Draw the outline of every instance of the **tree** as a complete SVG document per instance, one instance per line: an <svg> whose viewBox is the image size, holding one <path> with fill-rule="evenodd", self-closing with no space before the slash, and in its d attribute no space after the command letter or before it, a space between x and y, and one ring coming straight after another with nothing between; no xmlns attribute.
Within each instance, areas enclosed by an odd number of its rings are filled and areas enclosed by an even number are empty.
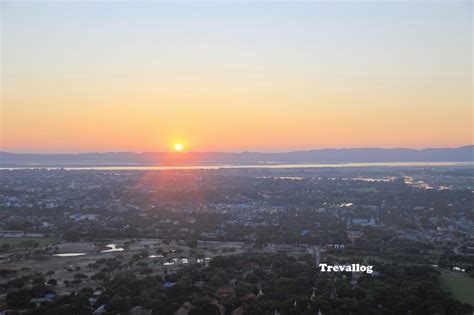
<svg viewBox="0 0 474 315"><path fill-rule="evenodd" d="M157 298L154 298L146 304L146 308L150 309L157 312L161 310L163 308L164 304L164 303L161 299Z"/></svg>
<svg viewBox="0 0 474 315"><path fill-rule="evenodd" d="M30 290L24 289L22 290L21 290L9 293L6 295L6 299L9 308L23 308L28 307L30 303L29 302L33 297Z"/></svg>
<svg viewBox="0 0 474 315"><path fill-rule="evenodd" d="M117 314L124 313L128 312L131 306L129 299L125 297L115 296L114 296L107 305L106 307L107 311L113 314Z"/></svg>
<svg viewBox="0 0 474 315"><path fill-rule="evenodd" d="M241 282L238 282L235 288L235 291L236 295L240 296L244 296L252 292L253 288L253 285L249 283L244 281L239 281Z"/></svg>
<svg viewBox="0 0 474 315"><path fill-rule="evenodd" d="M58 282L57 281L57 280L52 278L48 280L47 283L48 285L52 286L56 286Z"/></svg>
<svg viewBox="0 0 474 315"><path fill-rule="evenodd" d="M113 314L117 314L124 313L128 312L130 309L130 302L128 298L126 298L118 296L114 296L107 306L106 305L107 310Z"/></svg>
<svg viewBox="0 0 474 315"><path fill-rule="evenodd" d="M194 240L190 240L186 242L187 246L191 248L197 248L198 244L197 240L193 239Z"/></svg>
<svg viewBox="0 0 474 315"><path fill-rule="evenodd" d="M23 279L19 278L16 278L9 281L8 281L7 285L10 287L20 288L24 286L25 283Z"/></svg>

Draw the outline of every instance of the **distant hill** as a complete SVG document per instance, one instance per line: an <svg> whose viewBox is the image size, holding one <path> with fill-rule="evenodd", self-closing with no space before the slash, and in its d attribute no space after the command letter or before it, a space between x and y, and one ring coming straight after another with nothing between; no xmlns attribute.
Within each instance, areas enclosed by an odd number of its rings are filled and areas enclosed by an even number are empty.
<svg viewBox="0 0 474 315"><path fill-rule="evenodd" d="M246 152L234 153L212 152L186 152L182 153L152 152L139 153L127 152L93 153L67 154L19 154L0 151L0 165L51 164L97 164L118 165L129 164L152 165L183 164L201 164L224 163L246 164L253 163L331 163L370 162L474 162L474 144L457 148L438 148L417 150L417 149L396 148L392 149L374 148L328 149L274 153Z"/></svg>

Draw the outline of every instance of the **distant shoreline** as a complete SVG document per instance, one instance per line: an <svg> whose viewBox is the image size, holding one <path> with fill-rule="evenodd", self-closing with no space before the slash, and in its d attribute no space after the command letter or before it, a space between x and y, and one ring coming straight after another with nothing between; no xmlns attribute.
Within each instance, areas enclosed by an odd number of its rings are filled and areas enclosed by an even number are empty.
<svg viewBox="0 0 474 315"><path fill-rule="evenodd" d="M321 168L329 168L372 167L474 167L474 162L371 162L349 163L289 163L263 162L261 163L230 163L214 164L210 163L194 164L173 164L163 165L151 164L129 163L112 164L110 163L53 163L31 164L0 164L0 170L13 170L42 169L53 170L57 169L72 170L195 170L206 169L210 170L217 169L250 169L254 168L275 169Z"/></svg>
<svg viewBox="0 0 474 315"><path fill-rule="evenodd" d="M233 153L217 152L147 152L141 153L125 152L63 154L19 154L0 151L0 167L71 167L118 166L125 167L132 166L137 167L200 166L212 167L217 166L244 166L255 165L268 167L275 165L306 165L310 164L320 168L322 164L341 165L356 163L443 163L466 162L474 162L474 144L457 148L435 148L422 150L402 148L363 148L341 149L324 149L275 153L253 152L237 152Z"/></svg>

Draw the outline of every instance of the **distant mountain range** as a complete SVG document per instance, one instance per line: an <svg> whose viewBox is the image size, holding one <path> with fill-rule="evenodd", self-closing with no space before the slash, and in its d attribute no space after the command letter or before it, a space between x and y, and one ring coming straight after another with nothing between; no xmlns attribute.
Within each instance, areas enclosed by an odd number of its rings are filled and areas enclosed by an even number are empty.
<svg viewBox="0 0 474 315"><path fill-rule="evenodd" d="M0 165L17 165L72 164L76 165L89 164L124 165L128 164L151 165L196 164L216 164L227 163L244 164L267 163L332 163L397 162L474 162L474 144L457 148L437 148L417 150L418 149L396 148L392 149L378 148L325 149L276 153L245 152L235 153L213 152L185 152L181 153L161 152L147 152L143 153L123 152L95 153L65 154L19 154L0 151Z"/></svg>

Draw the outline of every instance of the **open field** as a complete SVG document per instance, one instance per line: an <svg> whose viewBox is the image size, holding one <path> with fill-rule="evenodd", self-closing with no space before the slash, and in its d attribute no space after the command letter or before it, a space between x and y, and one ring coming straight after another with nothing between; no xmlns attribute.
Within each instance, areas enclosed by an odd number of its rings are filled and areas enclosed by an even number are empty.
<svg viewBox="0 0 474 315"><path fill-rule="evenodd" d="M95 287L100 286L100 282L92 281L91 277L100 270L91 267L90 264L104 258L116 258L123 262L127 261L133 263L124 267L123 271L132 271L138 274L143 268L153 268L154 275L162 275L177 272L184 264L196 263L196 256L204 257L206 261L218 255L239 254L243 253L243 243L235 242L199 242L198 248L191 248L179 242L173 241L166 245L160 239L110 239L99 243L83 242L64 242L57 245L57 249L53 252L40 255L30 255L32 250L18 248L6 253L0 253L0 269L7 269L19 271L18 276L37 272L54 271L53 275L47 276L46 280L53 278L59 282L54 288L58 294L67 294L85 287ZM86 274L87 278L82 280L81 284L73 286L66 286L63 280L74 281L73 275L78 273ZM124 251L102 252L107 249L105 245L110 243L118 244ZM140 260L146 266L138 267L133 257L145 252L146 254ZM80 253L83 255L77 256L56 257L54 253ZM8 238L7 240L16 240L21 242L20 238ZM12 279L0 279L0 284ZM56 242L60 239L48 239L52 242ZM157 253L165 253L165 257ZM166 266L165 262L172 262ZM231 252L229 248L236 249ZM21 270L28 267L27 271ZM11 256L14 251L15 255Z"/></svg>
<svg viewBox="0 0 474 315"><path fill-rule="evenodd" d="M474 305L474 278L469 277L466 273L460 273L444 270L443 270L440 277L442 287L447 291L451 292L454 298L462 302L467 303Z"/></svg>
<svg viewBox="0 0 474 315"><path fill-rule="evenodd" d="M387 255L380 255L372 254L367 251L360 251L355 253L349 254L342 252L338 253L336 252L326 253L325 255L330 257L352 261L356 259L360 260L366 263L370 261L374 261L382 263L396 263L402 265L418 265L435 264L439 261L440 252L435 251L431 251L430 255L428 256L431 263L418 262L422 259L427 257L427 255L403 255L403 260L399 258L393 258Z"/></svg>
<svg viewBox="0 0 474 315"><path fill-rule="evenodd" d="M34 243L38 243L38 247L40 248L45 246L59 243L61 240L60 238L56 238L50 237L52 238L44 237L13 237L9 238L5 237L1 237L3 238L0 238L0 248L4 245L9 245L12 247L22 247L20 248L29 247L27 248L32 247Z"/></svg>

